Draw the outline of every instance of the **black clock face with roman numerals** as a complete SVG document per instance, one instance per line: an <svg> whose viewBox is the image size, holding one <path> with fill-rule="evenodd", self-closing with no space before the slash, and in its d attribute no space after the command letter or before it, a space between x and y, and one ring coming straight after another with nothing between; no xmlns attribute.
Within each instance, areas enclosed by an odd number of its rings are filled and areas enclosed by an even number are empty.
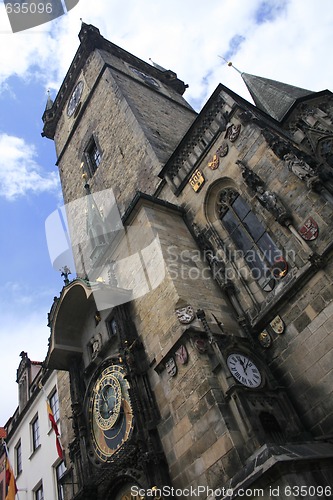
<svg viewBox="0 0 333 500"><path fill-rule="evenodd" d="M73 91L67 106L67 114L70 118L72 116L80 101L84 85L83 81L82 80L78 82Z"/></svg>
<svg viewBox="0 0 333 500"><path fill-rule="evenodd" d="M259 369L251 359L246 355L242 353L230 353L227 358L227 365L231 373L236 380L243 385L250 388L259 388L262 384L262 377Z"/></svg>
<svg viewBox="0 0 333 500"><path fill-rule="evenodd" d="M117 450L130 438L133 428L133 413L128 392L129 384L125 376L125 369L120 365L110 365L103 370L97 378L93 386L89 401L89 413L91 440L95 453L102 462L107 462Z"/></svg>

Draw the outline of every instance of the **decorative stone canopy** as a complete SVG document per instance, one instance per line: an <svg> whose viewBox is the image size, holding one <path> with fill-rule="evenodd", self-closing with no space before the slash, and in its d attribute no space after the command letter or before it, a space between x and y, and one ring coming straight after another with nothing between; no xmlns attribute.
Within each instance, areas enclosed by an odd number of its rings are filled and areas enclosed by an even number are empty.
<svg viewBox="0 0 333 500"><path fill-rule="evenodd" d="M51 333L48 353L45 362L48 369L56 369L68 371L73 357L81 357L83 352L82 331L88 315L91 310L95 310L97 301L99 309L111 309L118 304L128 302L131 298L131 292L120 288L110 286L103 283L90 283L81 279L76 279L68 285L64 287L61 293L60 298L56 300L51 310L49 317L49 325L51 329Z"/></svg>

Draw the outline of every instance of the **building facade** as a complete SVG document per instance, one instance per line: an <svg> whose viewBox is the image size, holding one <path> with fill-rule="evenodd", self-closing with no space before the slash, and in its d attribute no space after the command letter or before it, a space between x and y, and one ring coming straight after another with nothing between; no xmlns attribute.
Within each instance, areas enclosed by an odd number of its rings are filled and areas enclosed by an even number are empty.
<svg viewBox="0 0 333 500"><path fill-rule="evenodd" d="M81 44L54 102L49 101L43 117L43 136L54 140L72 240L77 278L67 282L50 310L51 341L46 361L48 368L69 372L73 429L69 429L65 439L75 476L75 490L68 498L105 500L155 496L167 497L170 491L180 498L191 491L200 498L266 497L287 498L303 485L304 498L330 497L333 489L332 309L333 103L331 91L314 92L252 75L242 75L256 105L250 103L220 84L198 115L182 97L186 87L173 71L150 65L104 39L95 27L83 23L79 36Z"/></svg>
<svg viewBox="0 0 333 500"><path fill-rule="evenodd" d="M64 459L59 457L56 446L55 432L52 428L47 407L47 402L49 404L55 420L59 425L60 430L59 382L62 387L67 387L68 393L68 374L45 370L41 362L31 361L26 352L22 352L20 365L17 371L17 376L19 400L19 406L14 414L8 421L5 426L7 433L6 441L9 454L9 461L15 477L20 500L64 500L64 486L61 482L61 478L67 481L71 474L66 468Z"/></svg>

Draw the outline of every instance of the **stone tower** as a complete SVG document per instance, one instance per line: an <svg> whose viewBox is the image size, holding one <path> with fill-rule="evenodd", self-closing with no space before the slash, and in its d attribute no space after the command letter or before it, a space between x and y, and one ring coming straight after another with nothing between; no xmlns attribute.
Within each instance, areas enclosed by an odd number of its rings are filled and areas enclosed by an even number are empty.
<svg viewBox="0 0 333 500"><path fill-rule="evenodd" d="M179 498L192 488L198 498L233 498L241 495L270 498L274 487L281 498L288 498L297 486L305 486L308 497L330 496L333 483L331 426L333 417L331 356L333 351L332 314L332 165L329 147L333 132L332 94L327 91L315 93L251 75L242 75L257 103L252 105L220 84L197 116L182 97L185 87L174 72L151 66L104 39L95 27L83 24L77 53L54 102L43 114L45 136L55 141L62 186L69 213L78 277L64 286L50 313L51 341L46 361L48 367L69 371L75 437L67 444L70 458L77 475L76 499L125 499L131 495L164 497L174 487Z"/></svg>
<svg viewBox="0 0 333 500"><path fill-rule="evenodd" d="M157 69L104 39L97 28L83 23L79 36L81 43L52 107L47 106L43 118L44 124L43 135L54 140L64 200L66 205L85 196L84 183L88 182L92 193L112 189L118 209L122 215L138 190L153 196L161 184L158 173L192 122L196 114L182 96L187 86L172 71ZM73 205L74 215L69 220L75 219L72 229L72 240L79 243L80 249L74 244L78 254L84 252L84 244L86 233L83 213L82 225L77 223L77 211L84 209L77 203ZM80 268L82 258L75 256L78 274L89 272L89 255L86 260L87 269ZM103 206L106 218L112 218L111 209ZM87 179L83 183L82 174ZM84 230L83 235L77 225Z"/></svg>

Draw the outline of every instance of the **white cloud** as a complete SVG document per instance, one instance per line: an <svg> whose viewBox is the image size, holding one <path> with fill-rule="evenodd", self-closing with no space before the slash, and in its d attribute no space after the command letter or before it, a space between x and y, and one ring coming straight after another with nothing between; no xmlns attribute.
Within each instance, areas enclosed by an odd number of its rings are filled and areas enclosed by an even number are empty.
<svg viewBox="0 0 333 500"><path fill-rule="evenodd" d="M286 5L286 9L272 22L265 23L258 26L253 26L247 34L246 41L232 60L236 67L245 72L277 80L294 85L316 91L322 90L327 88L332 90L333 71L331 65L327 63L331 60L330 51L333 41L333 32L331 28L333 21L333 13L331 0L322 0L320 10L314 1L290 0ZM221 71L223 82L230 88L244 96L248 95L239 74L225 66Z"/></svg>
<svg viewBox="0 0 333 500"><path fill-rule="evenodd" d="M59 87L79 44L77 36L80 29L80 18L98 27L104 37L147 61L151 58L161 65L177 72L190 86L186 94L189 98L201 103L210 95L220 81L242 95L249 98L244 84L238 74L227 67L218 56L230 53L230 42L237 37L243 37L244 41L238 48L233 58L234 65L245 72L276 79L315 90L320 90L331 85L333 71L327 61L331 59L333 9L330 0L321 0L321 9L311 0L252 0L248 2L241 0L212 0L208 3L190 0L159 2L155 0L119 0L99 1L82 0L67 14L52 22L21 33L11 34L8 19L0 20L0 31L6 44L0 55L0 86L11 74L26 78L37 75L44 85L55 90Z"/></svg>
<svg viewBox="0 0 333 500"><path fill-rule="evenodd" d="M27 144L23 138L12 136L2 133L0 136L0 195L8 200L12 200L30 193L55 192L59 189L59 184L58 177L56 172L44 172L40 165L36 161L37 154L33 145Z"/></svg>

